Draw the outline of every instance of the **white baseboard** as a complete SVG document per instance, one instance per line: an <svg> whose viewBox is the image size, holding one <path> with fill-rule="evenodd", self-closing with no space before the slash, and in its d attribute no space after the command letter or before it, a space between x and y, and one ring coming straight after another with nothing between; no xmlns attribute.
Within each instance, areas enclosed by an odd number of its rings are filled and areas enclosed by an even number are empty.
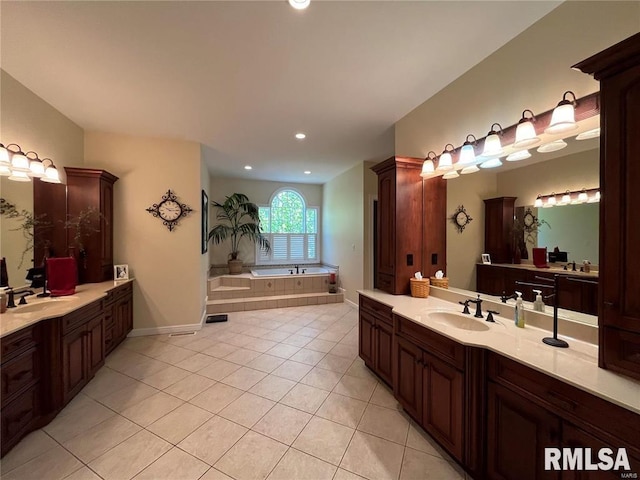
<svg viewBox="0 0 640 480"><path fill-rule="evenodd" d="M202 323L196 324L179 325L158 327L145 328L133 329L128 335L128 337L146 336L153 335L167 334L176 333L184 333L188 332L197 331L202 328Z"/></svg>
<svg viewBox="0 0 640 480"><path fill-rule="evenodd" d="M346 298L344 300L345 303L349 304L349 305L357 310L360 307L356 303Z"/></svg>

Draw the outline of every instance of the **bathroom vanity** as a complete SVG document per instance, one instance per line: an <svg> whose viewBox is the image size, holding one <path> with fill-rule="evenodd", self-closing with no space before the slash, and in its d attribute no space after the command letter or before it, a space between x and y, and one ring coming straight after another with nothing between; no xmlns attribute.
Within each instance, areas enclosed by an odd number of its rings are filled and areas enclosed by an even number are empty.
<svg viewBox="0 0 640 480"><path fill-rule="evenodd" d="M99 368L103 366L105 357L121 342L132 329L132 281L110 282L80 285L73 296L31 300L27 305L19 306L4 313L0 322L1 376L2 380L1 421L2 457L28 433L49 423L93 377Z"/></svg>
<svg viewBox="0 0 640 480"><path fill-rule="evenodd" d="M570 349L556 349L542 343L541 339L549 333L533 327L516 328L512 319L498 316L494 324L461 313L460 305L432 296L426 299L390 295L376 290L360 291L360 356L368 367L393 389L394 395L405 411L475 478L518 479L560 478L560 472L546 471L544 467L544 447L627 448L632 473L640 471L640 382L598 368L597 346L571 339ZM602 472L580 472L582 478L601 478ZM562 472L562 478L572 478L576 472ZM619 478L619 472L608 472Z"/></svg>

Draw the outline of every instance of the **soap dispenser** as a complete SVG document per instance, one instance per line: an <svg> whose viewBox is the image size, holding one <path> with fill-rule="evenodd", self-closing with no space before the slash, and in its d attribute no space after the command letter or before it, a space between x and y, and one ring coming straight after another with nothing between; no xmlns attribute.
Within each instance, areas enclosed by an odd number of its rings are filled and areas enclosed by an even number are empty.
<svg viewBox="0 0 640 480"><path fill-rule="evenodd" d="M524 320L524 306L522 298L522 294L523 293L516 291L517 299L516 298L515 316L514 321L515 319L515 325L520 328L524 328L525 323Z"/></svg>
<svg viewBox="0 0 640 480"><path fill-rule="evenodd" d="M534 293L536 293L536 297L534 302L533 305L533 310L541 312L545 312L545 304L543 303L542 294L541 296L542 291L540 290L533 290Z"/></svg>

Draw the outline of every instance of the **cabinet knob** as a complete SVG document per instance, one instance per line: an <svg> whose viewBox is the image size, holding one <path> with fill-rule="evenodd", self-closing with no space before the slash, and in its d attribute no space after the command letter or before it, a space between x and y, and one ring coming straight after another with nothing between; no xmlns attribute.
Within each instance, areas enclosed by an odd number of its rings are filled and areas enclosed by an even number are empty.
<svg viewBox="0 0 640 480"><path fill-rule="evenodd" d="M604 301L606 302L603 302L605 307L608 308L615 308L616 306L616 302Z"/></svg>

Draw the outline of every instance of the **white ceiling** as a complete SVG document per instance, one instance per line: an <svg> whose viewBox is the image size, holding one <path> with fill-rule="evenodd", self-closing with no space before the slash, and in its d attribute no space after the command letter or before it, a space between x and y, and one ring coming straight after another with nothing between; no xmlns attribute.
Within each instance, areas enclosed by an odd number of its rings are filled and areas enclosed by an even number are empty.
<svg viewBox="0 0 640 480"><path fill-rule="evenodd" d="M95 1L43 2L1 2L1 62L4 70L85 129L185 139L204 143L205 158L213 175L322 184L362 160L381 160L394 153L393 123L557 6L560 2L529 1L413 2L338 2L313 0L307 11L296 11L283 1L192 2L117 2ZM307 140L295 140L295 132L307 132ZM243 170L245 163L253 166L251 173Z"/></svg>

